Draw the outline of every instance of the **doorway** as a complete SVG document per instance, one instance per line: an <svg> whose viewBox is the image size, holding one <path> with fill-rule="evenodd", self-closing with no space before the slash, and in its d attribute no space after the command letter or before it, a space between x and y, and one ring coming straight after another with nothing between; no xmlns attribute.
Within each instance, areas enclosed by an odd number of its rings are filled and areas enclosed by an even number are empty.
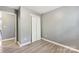
<svg viewBox="0 0 79 59"><path fill-rule="evenodd" d="M7 45L6 42L9 42L7 43L14 41L15 43L17 39L16 38L16 14L14 13L4 11L0 11L0 37L1 45Z"/></svg>

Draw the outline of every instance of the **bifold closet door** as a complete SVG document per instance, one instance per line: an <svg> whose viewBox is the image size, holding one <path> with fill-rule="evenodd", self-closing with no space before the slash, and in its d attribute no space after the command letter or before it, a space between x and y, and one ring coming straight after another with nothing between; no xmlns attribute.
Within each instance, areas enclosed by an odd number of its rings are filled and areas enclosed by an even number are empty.
<svg viewBox="0 0 79 59"><path fill-rule="evenodd" d="M32 42L36 41L37 39L37 35L36 30L37 32L37 25L36 27L37 23L36 24L37 20L36 22L36 16L34 15L32 15Z"/></svg>
<svg viewBox="0 0 79 59"><path fill-rule="evenodd" d="M39 40L40 40L41 36L41 35L40 32L41 34L40 25L40 17L36 15L32 15L32 42Z"/></svg>
<svg viewBox="0 0 79 59"><path fill-rule="evenodd" d="M40 16L37 16L36 25L37 29L36 27L37 31L37 40L40 40L41 38L41 23Z"/></svg>

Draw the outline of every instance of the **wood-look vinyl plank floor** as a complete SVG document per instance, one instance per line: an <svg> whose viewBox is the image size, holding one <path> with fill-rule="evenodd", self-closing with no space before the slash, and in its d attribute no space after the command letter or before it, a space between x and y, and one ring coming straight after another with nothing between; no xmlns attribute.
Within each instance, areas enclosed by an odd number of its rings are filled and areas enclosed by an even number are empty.
<svg viewBox="0 0 79 59"><path fill-rule="evenodd" d="M39 40L25 46L21 47L18 46L18 44L16 44L14 40L10 40L8 41L4 41L2 42L2 46L0 48L0 52L3 53L78 53L75 51L73 51L63 47L53 44L49 42L43 40Z"/></svg>

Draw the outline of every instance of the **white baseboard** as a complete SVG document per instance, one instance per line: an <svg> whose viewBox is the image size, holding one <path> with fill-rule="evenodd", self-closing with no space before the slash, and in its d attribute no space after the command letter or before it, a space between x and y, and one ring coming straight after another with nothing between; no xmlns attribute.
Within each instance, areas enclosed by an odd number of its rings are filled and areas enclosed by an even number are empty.
<svg viewBox="0 0 79 59"><path fill-rule="evenodd" d="M31 43L32 42L23 43L22 45L18 40L17 44L21 47L22 47Z"/></svg>
<svg viewBox="0 0 79 59"><path fill-rule="evenodd" d="M0 40L3 41L14 40L15 40L15 37L12 38Z"/></svg>
<svg viewBox="0 0 79 59"><path fill-rule="evenodd" d="M49 39L42 38L42 40L44 40L54 44L58 45L63 47L74 51L79 52L79 50L71 47L69 46L67 46L57 42L48 40Z"/></svg>

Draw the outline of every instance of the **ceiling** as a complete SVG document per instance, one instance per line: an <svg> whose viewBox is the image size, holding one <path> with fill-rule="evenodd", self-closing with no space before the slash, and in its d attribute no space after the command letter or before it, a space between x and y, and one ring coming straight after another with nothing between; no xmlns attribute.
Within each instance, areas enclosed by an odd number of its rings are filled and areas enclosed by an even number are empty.
<svg viewBox="0 0 79 59"><path fill-rule="evenodd" d="M55 10L57 8L62 7L60 6L27 6L26 8L30 9L40 14L46 13L50 11Z"/></svg>
<svg viewBox="0 0 79 59"><path fill-rule="evenodd" d="M31 9L33 11L40 14L46 13L50 11L55 10L57 8L62 7L60 6L25 6L25 8ZM19 9L19 6L7 6L14 9Z"/></svg>

